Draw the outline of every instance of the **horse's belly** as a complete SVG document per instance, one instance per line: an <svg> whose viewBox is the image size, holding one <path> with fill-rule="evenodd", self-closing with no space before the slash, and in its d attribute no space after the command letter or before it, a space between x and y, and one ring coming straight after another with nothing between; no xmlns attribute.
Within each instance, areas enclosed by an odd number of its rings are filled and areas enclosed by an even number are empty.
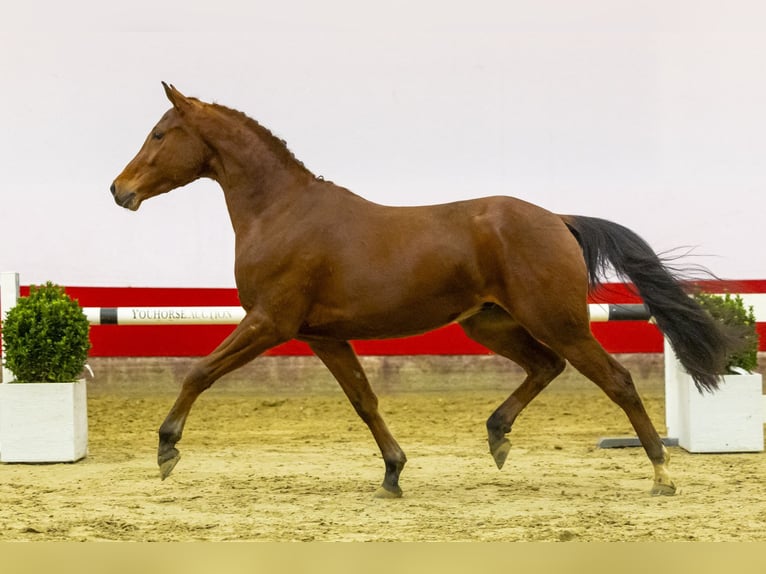
<svg viewBox="0 0 766 574"><path fill-rule="evenodd" d="M322 317L309 318L300 329L299 336L310 337L324 337L345 340L383 339L403 337L421 334L454 322L462 320L480 311L482 307L482 302L458 305L435 301L431 301L426 304L417 306L383 310L367 310L357 309L355 313L331 315Z"/></svg>

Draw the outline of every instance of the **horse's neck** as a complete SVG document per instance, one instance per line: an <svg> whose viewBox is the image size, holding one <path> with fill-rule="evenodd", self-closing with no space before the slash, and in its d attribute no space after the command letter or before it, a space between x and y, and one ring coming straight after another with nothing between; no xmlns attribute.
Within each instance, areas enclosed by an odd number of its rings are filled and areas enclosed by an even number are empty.
<svg viewBox="0 0 766 574"><path fill-rule="evenodd" d="M217 149L220 165L214 167L214 177L223 189L230 218L236 234L247 234L255 223L262 224L262 220L280 209L287 209L301 200L314 176L304 168L300 169L270 153L268 149L256 143L234 150L238 154L230 153L225 155L221 149Z"/></svg>

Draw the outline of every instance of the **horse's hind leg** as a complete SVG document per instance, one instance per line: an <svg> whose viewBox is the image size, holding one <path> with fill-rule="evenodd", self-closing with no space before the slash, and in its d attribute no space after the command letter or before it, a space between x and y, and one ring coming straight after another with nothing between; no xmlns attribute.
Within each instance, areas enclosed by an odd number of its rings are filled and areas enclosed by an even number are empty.
<svg viewBox="0 0 766 574"><path fill-rule="evenodd" d="M628 371L609 355L593 337L589 336L575 345L571 345L563 350L563 354L577 370L597 384L615 403L621 407L628 417L654 467L654 483L651 493L655 495L672 495L677 491L668 471L669 454L645 409Z"/></svg>
<svg viewBox="0 0 766 574"><path fill-rule="evenodd" d="M348 342L328 340L313 340L309 342L312 349L336 378L352 405L360 417L368 426L381 451L385 464L385 475L383 483L376 493L377 498L397 498L402 496L402 491L399 485L399 477L406 461L406 456L391 434L378 410L378 400L372 389L355 353Z"/></svg>
<svg viewBox="0 0 766 574"><path fill-rule="evenodd" d="M513 361L523 368L527 375L521 384L494 412L486 422L490 452L500 470L510 451L510 442L506 436L510 431L515 420L522 411L565 367L565 361L556 353L536 340L506 312L499 307L495 306L464 320L461 325L468 336L496 353Z"/></svg>
<svg viewBox="0 0 766 574"><path fill-rule="evenodd" d="M566 304L567 292L562 292L556 300L558 304L548 306L544 312L531 313L532 305L520 307L517 311L530 333L571 363L576 369L596 384L626 413L654 467L655 474L652 494L674 494L676 489L667 469L669 455L647 413L635 387L629 372L610 356L593 336L590 330L589 320L585 306L570 302Z"/></svg>
<svg viewBox="0 0 766 574"><path fill-rule="evenodd" d="M223 375L245 364L266 350L284 341L278 334L278 330L273 328L271 322L251 312L224 341L209 355L199 360L194 366L184 380L178 397L159 430L158 463L162 480L169 476L181 456L175 447L176 443L181 439L186 420L193 404L199 395Z"/></svg>

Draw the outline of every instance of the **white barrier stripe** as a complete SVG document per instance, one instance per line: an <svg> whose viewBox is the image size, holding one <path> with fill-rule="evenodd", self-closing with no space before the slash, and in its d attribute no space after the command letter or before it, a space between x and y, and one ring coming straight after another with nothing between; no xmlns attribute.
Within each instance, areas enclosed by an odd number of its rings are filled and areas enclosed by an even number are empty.
<svg viewBox="0 0 766 574"><path fill-rule="evenodd" d="M83 311L91 325L183 325L206 324L238 324L245 316L245 311L241 307L194 306L190 307L84 307ZM627 304L623 305L607 304L589 304L590 320L594 322L603 322L619 320L650 320L642 304Z"/></svg>
<svg viewBox="0 0 766 574"><path fill-rule="evenodd" d="M641 304L589 304L589 310L592 322L620 321L633 320L649 320L648 312L646 312L646 317L642 316L641 308L645 307ZM766 293L745 293L739 294L746 309L752 307L756 322L766 322ZM715 295L725 296L725 293L718 293ZM737 294L729 294L733 297Z"/></svg>
<svg viewBox="0 0 766 574"><path fill-rule="evenodd" d="M591 322L609 322L609 304L588 304L590 319Z"/></svg>
<svg viewBox="0 0 766 574"><path fill-rule="evenodd" d="M200 306L196 307L126 307L112 308L84 307L83 311L91 325L187 325L204 324L211 325L238 324L245 316L245 311L240 307L225 307Z"/></svg>

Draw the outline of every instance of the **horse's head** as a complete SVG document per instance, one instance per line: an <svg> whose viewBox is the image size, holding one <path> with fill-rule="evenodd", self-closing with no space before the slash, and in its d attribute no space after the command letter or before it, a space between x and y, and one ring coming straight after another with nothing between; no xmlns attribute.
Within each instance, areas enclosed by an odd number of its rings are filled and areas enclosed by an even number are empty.
<svg viewBox="0 0 766 574"><path fill-rule="evenodd" d="M212 151L197 131L188 122L195 114L202 113L204 104L194 99L186 97L173 87L163 83L164 89L173 106L160 120L150 133L138 153L111 185L111 191L117 204L128 209L135 211L145 199L173 190L208 174Z"/></svg>

